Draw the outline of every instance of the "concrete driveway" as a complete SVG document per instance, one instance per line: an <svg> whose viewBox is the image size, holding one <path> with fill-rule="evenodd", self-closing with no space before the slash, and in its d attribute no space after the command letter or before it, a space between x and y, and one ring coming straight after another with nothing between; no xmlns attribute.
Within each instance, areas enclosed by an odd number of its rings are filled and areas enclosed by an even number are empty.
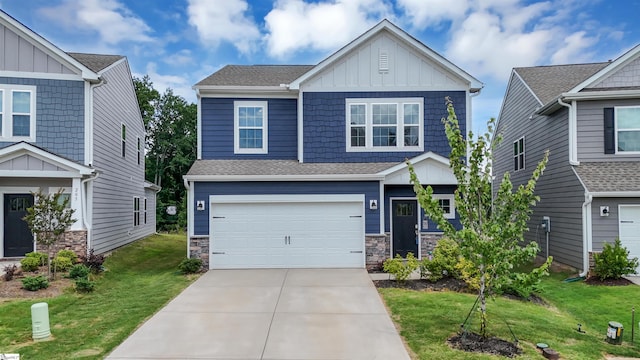
<svg viewBox="0 0 640 360"><path fill-rule="evenodd" d="M109 355L108 359L143 359L292 360L383 359L406 360L410 358L367 272L361 269L261 269L257 270L214 270L205 274L144 324Z"/></svg>

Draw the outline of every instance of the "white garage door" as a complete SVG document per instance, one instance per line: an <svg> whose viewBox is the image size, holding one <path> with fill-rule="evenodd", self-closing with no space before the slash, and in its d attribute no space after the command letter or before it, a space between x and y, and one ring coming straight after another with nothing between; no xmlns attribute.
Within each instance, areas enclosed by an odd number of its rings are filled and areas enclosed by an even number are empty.
<svg viewBox="0 0 640 360"><path fill-rule="evenodd" d="M629 251L629 258L637 257L640 258L640 205L619 205L619 235L622 246L626 247ZM640 268L635 270L640 272Z"/></svg>
<svg viewBox="0 0 640 360"><path fill-rule="evenodd" d="M245 268L277 268L364 267L364 197L360 195L263 195L259 196L211 196L210 245L210 269Z"/></svg>

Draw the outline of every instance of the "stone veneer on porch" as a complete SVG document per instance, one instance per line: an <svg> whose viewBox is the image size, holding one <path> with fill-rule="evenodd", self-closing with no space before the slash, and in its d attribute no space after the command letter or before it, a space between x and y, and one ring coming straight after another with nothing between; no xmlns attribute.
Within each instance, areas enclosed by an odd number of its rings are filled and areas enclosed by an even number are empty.
<svg viewBox="0 0 640 360"><path fill-rule="evenodd" d="M52 247L52 254L55 254L59 251L64 249L73 251L79 256L87 256L87 230L71 230L64 233L64 238L55 243ZM36 243L36 247L37 251L46 253L47 247L44 245Z"/></svg>

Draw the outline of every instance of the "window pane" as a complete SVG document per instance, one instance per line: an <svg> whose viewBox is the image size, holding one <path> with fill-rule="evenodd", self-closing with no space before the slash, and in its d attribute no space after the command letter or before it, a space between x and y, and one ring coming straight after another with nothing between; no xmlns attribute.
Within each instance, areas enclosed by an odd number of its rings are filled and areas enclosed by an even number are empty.
<svg viewBox="0 0 640 360"><path fill-rule="evenodd" d="M365 105L361 104L357 105L350 105L350 124L353 125L358 125L365 124Z"/></svg>
<svg viewBox="0 0 640 360"><path fill-rule="evenodd" d="M373 127L373 146L396 146L396 126L392 127Z"/></svg>
<svg viewBox="0 0 640 360"><path fill-rule="evenodd" d="M30 136L30 115L13 115L13 136Z"/></svg>
<svg viewBox="0 0 640 360"><path fill-rule="evenodd" d="M618 108L616 111L616 120L618 129L640 129L640 107L635 108Z"/></svg>
<svg viewBox="0 0 640 360"><path fill-rule="evenodd" d="M419 105L417 104L404 104L404 123L407 124L419 124Z"/></svg>
<svg viewBox="0 0 640 360"><path fill-rule="evenodd" d="M419 144L419 127L415 126L405 126L404 131L404 145L407 146L418 146Z"/></svg>
<svg viewBox="0 0 640 360"><path fill-rule="evenodd" d="M640 151L640 131L618 131L618 151Z"/></svg>
<svg viewBox="0 0 640 360"><path fill-rule="evenodd" d="M397 124L397 104L372 104L372 116L373 124Z"/></svg>
<svg viewBox="0 0 640 360"><path fill-rule="evenodd" d="M262 148L263 139L262 136L262 130L258 129L239 129L239 144L240 148L251 149L259 148L258 149Z"/></svg>
<svg viewBox="0 0 640 360"><path fill-rule="evenodd" d="M450 214L451 212L451 208L450 199L439 199L439 202L440 206L445 214Z"/></svg>
<svg viewBox="0 0 640 360"><path fill-rule="evenodd" d="M239 107L239 127L262 127L263 117L263 111L262 107Z"/></svg>
<svg viewBox="0 0 640 360"><path fill-rule="evenodd" d="M354 147L362 147L366 146L366 142L365 139L366 135L365 127L352 127L351 130L351 146Z"/></svg>
<svg viewBox="0 0 640 360"><path fill-rule="evenodd" d="M4 95L2 90L0 90L0 113L4 112L3 111L3 97Z"/></svg>
<svg viewBox="0 0 640 360"><path fill-rule="evenodd" d="M30 105L31 99L30 101L31 92L23 92L17 91L13 93L13 112L22 113L30 113Z"/></svg>

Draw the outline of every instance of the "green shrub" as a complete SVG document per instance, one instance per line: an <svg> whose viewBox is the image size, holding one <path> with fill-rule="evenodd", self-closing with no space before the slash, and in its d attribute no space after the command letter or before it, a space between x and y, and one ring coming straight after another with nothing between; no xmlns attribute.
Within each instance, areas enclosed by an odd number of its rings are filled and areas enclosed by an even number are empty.
<svg viewBox="0 0 640 360"><path fill-rule="evenodd" d="M88 279L89 278L83 277L85 278L79 278L75 280L75 285L76 291L81 292L91 292L94 290L95 286L95 282Z"/></svg>
<svg viewBox="0 0 640 360"><path fill-rule="evenodd" d="M432 281L436 281L446 276L457 278L461 277L460 269L457 266L460 261L460 252L458 244L455 240L447 238L441 238L438 242L434 250L432 259L423 259L420 263L420 277Z"/></svg>
<svg viewBox="0 0 640 360"><path fill-rule="evenodd" d="M38 259L39 263L39 266L43 266L47 265L48 256L46 253L36 252L31 252L24 255L28 258L33 258Z"/></svg>
<svg viewBox="0 0 640 360"><path fill-rule="evenodd" d="M91 249L87 256L81 256L81 260L83 264L89 268L94 273L98 273L104 270L103 264L105 260L104 255L98 255L94 254L94 249Z"/></svg>
<svg viewBox="0 0 640 360"><path fill-rule="evenodd" d="M594 255L595 264L594 271L595 275L602 280L609 279L618 279L625 275L632 274L636 274L636 269L639 265L638 258L629 259L629 251L621 245L619 238L616 238L613 247L609 243L605 243L602 251L600 254L596 253Z"/></svg>
<svg viewBox="0 0 640 360"><path fill-rule="evenodd" d="M420 266L418 261L410 251L407 255L406 260L402 258L398 253L395 258L386 259L382 266L384 271L393 275L396 281L403 282L408 279L411 273L416 270Z"/></svg>
<svg viewBox="0 0 640 360"><path fill-rule="evenodd" d="M36 290L47 288L49 285L49 283L45 276L40 275L38 276L29 276L22 279L23 287L25 289L31 291L38 291Z"/></svg>
<svg viewBox="0 0 640 360"><path fill-rule="evenodd" d="M524 299L528 299L534 293L540 293L544 289L540 286L542 278L549 275L549 268L553 259L552 257L549 257L545 263L527 273L514 272L509 277L504 284L501 284L497 287L499 292L515 295Z"/></svg>
<svg viewBox="0 0 640 360"><path fill-rule="evenodd" d="M21 267L25 272L32 272L38 270L39 266L41 266L41 263L39 259L35 257L25 257L20 261Z"/></svg>
<svg viewBox="0 0 640 360"><path fill-rule="evenodd" d="M66 249L62 250L60 250L56 255L56 257L63 257L67 258L71 260L72 264L74 264L78 263L78 256L74 251Z"/></svg>
<svg viewBox="0 0 640 360"><path fill-rule="evenodd" d="M189 274L196 273L202 270L203 263L201 259L197 258L186 258L182 260L178 266L178 269L184 274Z"/></svg>
<svg viewBox="0 0 640 360"><path fill-rule="evenodd" d="M5 281L11 281L16 275L20 274L20 269L15 264L12 264L4 266L4 270L3 268L4 273L3 277Z"/></svg>
<svg viewBox="0 0 640 360"><path fill-rule="evenodd" d="M70 279L74 279L87 278L90 272L89 268L82 264L76 264L70 269L69 274Z"/></svg>
<svg viewBox="0 0 640 360"><path fill-rule="evenodd" d="M63 272L69 270L73 265L72 261L69 258L61 256L56 256L53 260L51 265L55 271Z"/></svg>

